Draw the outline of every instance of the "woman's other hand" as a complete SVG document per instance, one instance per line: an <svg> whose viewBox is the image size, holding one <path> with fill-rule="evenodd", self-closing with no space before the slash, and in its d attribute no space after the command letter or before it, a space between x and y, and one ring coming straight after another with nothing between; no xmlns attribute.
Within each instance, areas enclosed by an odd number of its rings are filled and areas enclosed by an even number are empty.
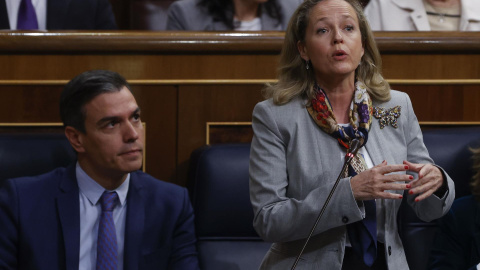
<svg viewBox="0 0 480 270"><path fill-rule="evenodd" d="M355 200L367 200L383 198L384 199L401 199L403 198L402 194L391 193L387 190L405 190L411 188L411 186L409 182L413 180L413 176L405 174L391 174L395 172L401 172L409 170L409 165L405 164L395 165L389 165L384 160L381 164L362 172L351 178L351 186ZM408 182L406 183L397 183L399 182Z"/></svg>
<svg viewBox="0 0 480 270"><path fill-rule="evenodd" d="M418 173L418 179L414 180L410 183L412 188L408 191L410 195L419 194L415 199L416 202L423 200L430 196L440 188L445 183L444 178L442 173L439 168L431 164L419 164L406 161L402 163L409 167L409 170Z"/></svg>

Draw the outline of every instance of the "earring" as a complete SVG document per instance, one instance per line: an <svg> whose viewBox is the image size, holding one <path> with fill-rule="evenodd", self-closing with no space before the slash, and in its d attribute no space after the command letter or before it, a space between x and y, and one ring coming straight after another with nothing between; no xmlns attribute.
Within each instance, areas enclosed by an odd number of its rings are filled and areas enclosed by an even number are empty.
<svg viewBox="0 0 480 270"><path fill-rule="evenodd" d="M306 60L306 70L309 70L310 66L309 63L310 65L310 60Z"/></svg>

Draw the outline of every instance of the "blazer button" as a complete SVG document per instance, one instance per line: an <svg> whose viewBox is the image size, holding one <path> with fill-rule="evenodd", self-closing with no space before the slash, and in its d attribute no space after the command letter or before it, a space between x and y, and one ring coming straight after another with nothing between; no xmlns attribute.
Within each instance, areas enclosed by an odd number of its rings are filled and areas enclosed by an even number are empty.
<svg viewBox="0 0 480 270"><path fill-rule="evenodd" d="M391 251L391 246L388 246L388 254L390 257L392 252Z"/></svg>
<svg viewBox="0 0 480 270"><path fill-rule="evenodd" d="M345 216L342 218L342 222L344 223L348 223L349 219Z"/></svg>

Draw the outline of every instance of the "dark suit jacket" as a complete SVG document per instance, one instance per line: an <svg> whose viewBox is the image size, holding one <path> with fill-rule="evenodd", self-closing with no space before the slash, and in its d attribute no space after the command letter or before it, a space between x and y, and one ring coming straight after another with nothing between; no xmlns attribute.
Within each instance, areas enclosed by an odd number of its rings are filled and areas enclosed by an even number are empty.
<svg viewBox="0 0 480 270"><path fill-rule="evenodd" d="M473 196L467 196L459 199L455 200L449 212L440 220L439 224L440 228L435 238L430 258L429 269L433 269L437 270L444 269L465 269L476 270L476 266L480 261L480 203L475 200Z"/></svg>
<svg viewBox="0 0 480 270"><path fill-rule="evenodd" d="M47 20L46 25L47 30L108 30L117 29L114 15L109 0L47 0ZM0 29L10 29L5 0L0 0Z"/></svg>
<svg viewBox="0 0 480 270"><path fill-rule="evenodd" d="M0 188L0 269L43 269L47 270L66 269L79 269L79 251L80 235L79 192L75 174L75 165L66 168L60 168L40 176L19 178L3 182ZM127 209L124 250L124 270L153 269L175 269L184 270L199 269L195 245L196 241L193 212L186 189L156 179L142 172L132 172L127 199Z"/></svg>

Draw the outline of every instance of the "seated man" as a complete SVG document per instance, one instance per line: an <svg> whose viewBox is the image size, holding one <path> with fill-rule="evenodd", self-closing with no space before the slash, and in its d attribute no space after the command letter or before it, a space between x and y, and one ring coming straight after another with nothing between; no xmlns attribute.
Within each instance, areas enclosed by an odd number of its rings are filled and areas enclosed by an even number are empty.
<svg viewBox="0 0 480 270"><path fill-rule="evenodd" d="M439 270L444 269L466 269L473 270L480 269L480 178L480 148L473 150L474 172L472 187L472 195L463 197L455 200L450 210L440 221L440 228L435 238L430 258L429 269Z"/></svg>
<svg viewBox="0 0 480 270"><path fill-rule="evenodd" d="M186 189L156 179L140 171L143 162L144 130L140 118L140 110L124 78L114 72L97 70L82 73L67 84L60 98L60 112L67 138L77 153L78 161L66 168L60 168L39 176L6 180L0 187L0 269L44 269L48 270L63 269L176 269L185 270L198 269L193 213Z"/></svg>

